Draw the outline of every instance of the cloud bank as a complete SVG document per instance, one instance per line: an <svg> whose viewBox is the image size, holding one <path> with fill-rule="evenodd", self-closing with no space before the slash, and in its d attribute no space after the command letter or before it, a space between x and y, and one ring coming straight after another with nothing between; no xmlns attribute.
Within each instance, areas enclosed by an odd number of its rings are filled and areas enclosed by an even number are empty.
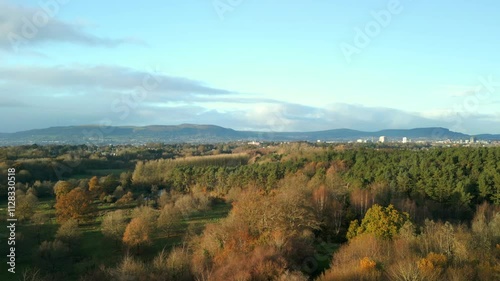
<svg viewBox="0 0 500 281"><path fill-rule="evenodd" d="M140 125L194 123L213 124L243 130L284 131L310 131L340 128L347 128L370 131L392 128L396 129L421 127L440 126L467 133L498 132L498 123L500 116L492 114L469 114L465 116L451 110L421 113L383 107L372 107L355 104L336 103L318 107L296 104L242 93L233 90L217 88L196 80L180 77L169 76L158 71L145 71L114 65L72 65L47 67L37 66L24 66L0 67L0 93L2 118L0 122L0 132L11 132L43 127L105 123L111 125Z"/></svg>

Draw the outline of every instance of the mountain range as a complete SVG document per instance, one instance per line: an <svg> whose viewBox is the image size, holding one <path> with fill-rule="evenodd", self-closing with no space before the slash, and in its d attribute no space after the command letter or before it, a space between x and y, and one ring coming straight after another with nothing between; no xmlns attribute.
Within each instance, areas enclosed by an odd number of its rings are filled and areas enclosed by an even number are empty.
<svg viewBox="0 0 500 281"><path fill-rule="evenodd" d="M347 129L338 129L308 132L274 132L240 131L213 125L182 124L178 125L130 126L119 126L105 127L93 125L81 126L49 127L51 128L30 130L12 133L0 133L0 145L31 144L35 143L40 144L84 144L89 143L98 144L141 144L151 142L178 143L208 143L238 141L335 141L353 141L358 139L377 140L381 136L386 136L389 140L394 139L400 140L404 137L414 140L449 140L468 139L473 136L438 127L407 129L392 129L369 132ZM474 136L479 140L500 141L500 134L484 134Z"/></svg>

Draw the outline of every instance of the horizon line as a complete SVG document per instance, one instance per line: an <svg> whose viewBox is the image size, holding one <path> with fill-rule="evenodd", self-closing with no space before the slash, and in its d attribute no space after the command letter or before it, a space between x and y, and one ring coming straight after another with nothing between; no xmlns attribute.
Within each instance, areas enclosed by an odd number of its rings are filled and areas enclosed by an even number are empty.
<svg viewBox="0 0 500 281"><path fill-rule="evenodd" d="M377 133L382 131L395 130L404 130L429 129L441 129L470 136L487 135L500 135L500 133L488 133L470 134L457 131L453 131L448 128L438 126L434 127L426 127L400 128L398 129L394 128L390 128L382 129L374 131L369 131L347 128L335 128L322 130L306 131L272 131L258 130L236 129L213 124L182 123L174 125L170 124L158 125L160 124L143 125L124 125L108 126L97 124L68 125L67 125L28 129L12 132L0 132L0 134L12 134L25 132L37 130L42 130L56 128L81 127L97 127L134 128L159 127L169 127L192 126L210 126L242 132L263 132L286 133L306 133L323 132L335 130L348 130L361 132L368 133Z"/></svg>

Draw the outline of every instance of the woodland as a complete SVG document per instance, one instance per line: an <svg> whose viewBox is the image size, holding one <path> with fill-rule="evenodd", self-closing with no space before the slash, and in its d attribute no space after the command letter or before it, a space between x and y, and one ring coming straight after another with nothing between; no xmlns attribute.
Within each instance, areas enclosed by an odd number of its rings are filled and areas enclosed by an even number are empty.
<svg viewBox="0 0 500 281"><path fill-rule="evenodd" d="M434 147L430 145L322 144L300 142L270 143L258 146L241 143L205 144L164 144L100 146L86 145L35 145L0 147L0 178L5 179L10 168L16 169L17 263L15 278L7 271L0 273L0 280L292 280L500 280L500 147ZM0 220L7 221L7 181L1 180ZM3 253L8 252L7 243L1 243L0 248ZM8 236L2 231L2 242Z"/></svg>

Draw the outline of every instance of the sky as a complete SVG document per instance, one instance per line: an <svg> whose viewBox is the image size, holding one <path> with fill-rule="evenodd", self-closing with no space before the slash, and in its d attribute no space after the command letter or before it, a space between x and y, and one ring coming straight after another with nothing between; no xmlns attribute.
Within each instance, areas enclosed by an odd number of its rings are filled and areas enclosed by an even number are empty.
<svg viewBox="0 0 500 281"><path fill-rule="evenodd" d="M429 0L334 1L330 0L179 0L148 1L0 0L0 132L12 132L56 126L99 124L108 126L137 125L211 124L242 130L283 131L310 131L345 128L369 131L438 126L469 134L500 133L500 35L499 1Z"/></svg>

